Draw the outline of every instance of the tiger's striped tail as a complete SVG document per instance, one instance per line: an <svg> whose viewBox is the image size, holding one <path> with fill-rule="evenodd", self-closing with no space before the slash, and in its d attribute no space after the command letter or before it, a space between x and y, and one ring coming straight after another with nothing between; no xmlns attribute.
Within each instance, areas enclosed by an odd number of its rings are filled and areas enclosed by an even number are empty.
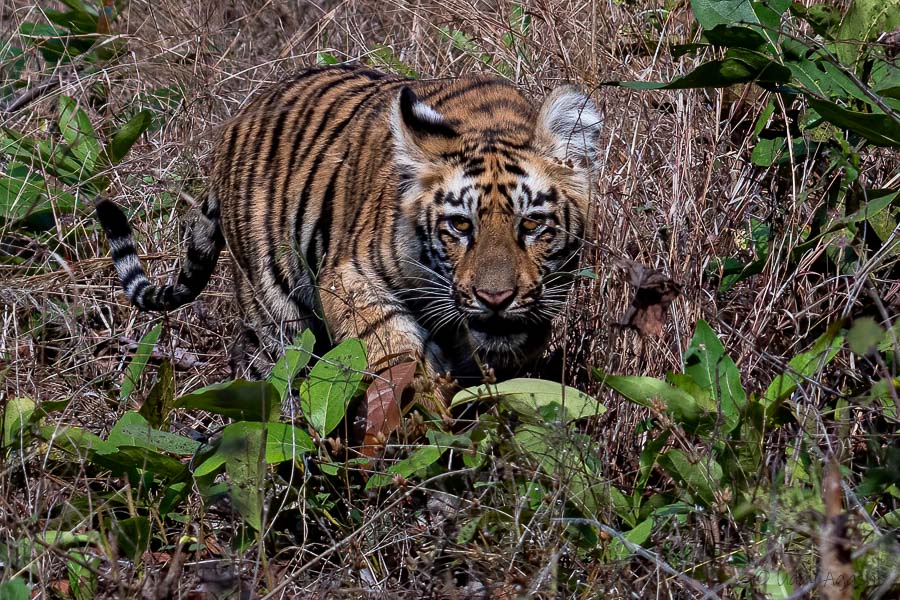
<svg viewBox="0 0 900 600"><path fill-rule="evenodd" d="M155 285L150 282L142 266L133 241L132 230L123 211L110 200L100 198L95 205L96 214L107 236L114 265L128 300L141 311L170 311L192 301L201 293L208 283L224 243L220 227L218 204L212 197L207 197L202 206L201 213L192 228L190 241L175 284Z"/></svg>

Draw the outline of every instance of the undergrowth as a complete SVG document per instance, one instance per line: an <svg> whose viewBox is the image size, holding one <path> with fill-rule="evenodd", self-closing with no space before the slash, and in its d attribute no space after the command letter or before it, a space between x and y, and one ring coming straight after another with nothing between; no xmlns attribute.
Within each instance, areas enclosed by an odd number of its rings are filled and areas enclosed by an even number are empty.
<svg viewBox="0 0 900 600"><path fill-rule="evenodd" d="M900 357L900 68L896 65L900 4L867 0L846 4L698 0L688 3L469 2L229 3L63 0L32 5L16 0L0 8L0 292L3 326L0 336L0 598L330 597L704 597L708 598L895 597L900 589L900 447L897 434ZM298 68L349 60L422 79L482 71L515 81L536 97L564 80L581 84L605 111L601 163L583 266L547 363L562 362L561 381L525 377L458 391L447 415L429 414L414 362L367 366L362 342L349 339L318 357L310 331L297 337L266 381L228 380L225 354L238 325L224 267L199 301L165 316L136 314L121 297L92 204L102 193L129 210L142 252L159 278L174 270L216 126L238 111L254 92Z"/></svg>

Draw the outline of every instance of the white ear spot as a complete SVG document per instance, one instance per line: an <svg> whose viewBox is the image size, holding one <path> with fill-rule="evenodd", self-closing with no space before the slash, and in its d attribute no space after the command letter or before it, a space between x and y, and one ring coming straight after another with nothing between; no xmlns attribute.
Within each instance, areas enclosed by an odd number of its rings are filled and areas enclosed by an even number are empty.
<svg viewBox="0 0 900 600"><path fill-rule="evenodd" d="M541 108L538 118L537 140L544 151L552 158L565 162L571 160L582 166L592 169L596 166L597 159L596 155L598 138L602 122L601 116L594 103L584 94L573 86L562 86L553 90L546 98Z"/></svg>
<svg viewBox="0 0 900 600"><path fill-rule="evenodd" d="M418 98L410 88L403 87L394 104L390 119L390 125L394 140L396 158L399 164L416 172L429 166L433 161L428 152L429 144L438 140L448 140L456 137L457 133L452 124L439 112Z"/></svg>
<svg viewBox="0 0 900 600"><path fill-rule="evenodd" d="M430 106L420 101L416 101L412 107L413 115L420 120L435 125L443 125L447 123L444 117Z"/></svg>

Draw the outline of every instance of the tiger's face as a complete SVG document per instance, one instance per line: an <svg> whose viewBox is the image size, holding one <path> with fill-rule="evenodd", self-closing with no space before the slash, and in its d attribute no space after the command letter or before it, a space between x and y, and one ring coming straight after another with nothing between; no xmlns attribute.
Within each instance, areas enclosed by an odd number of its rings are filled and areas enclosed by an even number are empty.
<svg viewBox="0 0 900 600"><path fill-rule="evenodd" d="M550 322L564 305L585 230L596 142L600 118L590 100L572 88L561 88L548 97L536 118L522 107L505 115L503 110L473 123L449 116L405 94L401 94L394 130L400 161L407 169L402 187L405 193L406 220L415 234L407 247L411 295L420 303L423 324L433 330L447 329L463 331L471 348L489 365L505 370L523 364L542 351L550 332Z"/></svg>

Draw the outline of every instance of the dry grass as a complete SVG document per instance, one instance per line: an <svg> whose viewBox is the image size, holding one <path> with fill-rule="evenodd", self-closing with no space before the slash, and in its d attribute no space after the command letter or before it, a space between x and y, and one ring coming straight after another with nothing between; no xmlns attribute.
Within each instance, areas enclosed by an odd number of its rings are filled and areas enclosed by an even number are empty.
<svg viewBox="0 0 900 600"><path fill-rule="evenodd" d="M706 319L720 335L750 391L759 391L830 322L866 311L900 312L897 257L869 261L854 272L825 272L812 263L826 248L813 249L798 263L770 259L763 272L724 294L718 292L709 271L716 257L745 256L750 218L768 222L778 233L776 242L790 249L824 202L823 183L811 164L797 163L788 189L774 173L750 165L747 134L764 101L751 89L646 93L600 85L609 80L666 80L690 67L691 59L674 64L660 39L683 43L692 41L690 3L677 3L665 10L652 1L530 0L523 3L533 20L523 56L500 43L512 10L512 2L397 0L191 2L135 0L125 3L116 27L130 52L113 66L91 73L58 74L62 85L20 111L3 116L2 125L30 133L45 131L59 94L73 95L98 123L122 112L139 95L175 83L184 95L181 104L110 173L117 202L134 214L139 248L156 276L168 276L177 268L186 217L203 182L203 166L218 125L239 110L255 92L295 70L315 63L317 52L379 64L373 49L382 44L423 77L448 77L492 68L477 57L454 49L437 31L442 25L467 32L495 64L508 65L511 78L537 98L560 82L576 82L591 92L605 116L592 248L585 259L601 277L582 283L559 330L572 382L602 396L610 412L590 430L611 484L627 491L633 484L644 439L634 430L648 412L600 390L586 375L590 365L609 372L658 376L678 368L697 319ZM343 541L326 538L314 547L286 547L264 564L254 552L233 553L215 539L215 518L233 518L212 508L188 533L203 538L211 550L185 558L191 567L178 586L182 598L202 581L209 591L218 577L202 570L203 561L227 557L223 587L236 571L250 588L283 586L280 597L511 597L531 593L553 596L548 574L563 566L581 578L578 597L691 597L698 591L660 567L662 561L696 565L695 579L719 569L722 584L711 593L728 596L736 571L722 557L743 548L753 567L791 568L801 562L776 543L768 547L738 531L728 514L673 528L669 540L655 540L658 552L676 547L681 556L600 564L571 550L561 527L548 526L491 546L455 548L440 537L440 526L414 520L415 507L373 506L362 530ZM115 390L134 345L158 317L132 312L119 293L104 242L91 225L92 200L82 196L77 212L58 216L55 244L35 243L25 264L0 263L2 395L45 400L72 399L60 420L105 434L125 407L116 405ZM160 354L176 358L176 394L224 379L235 317L225 263L198 302L166 316ZM0 544L38 534L69 500L117 485L115 480L90 480L71 468L40 471L45 457L38 452L0 466ZM835 393L846 395L864 378L843 354L831 369L803 387L804 430L819 443L817 459L831 451L851 464L867 443L896 444L896 439L867 437L876 407L855 406L838 416L820 410ZM630 290L612 262L624 255L664 272L683 285L683 294L674 302L664 337L646 340L613 324L629 305ZM898 157L870 151L861 169L867 187L898 187ZM12 36L23 21L46 22L41 11L51 6L13 0L0 6L0 31ZM35 549L40 597L51 597L49 586L67 576L58 552ZM786 430L766 440L771 480L788 484L783 457L796 441ZM101 592L111 597L136 595L141 574L114 566L101 581ZM810 532L815 526L809 515L788 514L782 523L776 509L772 526ZM176 425L181 432L210 425L185 415ZM454 584L450 565L467 571L468 588ZM490 502L491 493L462 494L465 502ZM144 577L153 582L165 572L151 564ZM717 564L703 564L721 547ZM108 90L103 101L96 100L98 86ZM33 71L33 86L48 75ZM82 512L70 525L91 520ZM138 389L149 390L149 372ZM194 500L193 516L204 512Z"/></svg>

